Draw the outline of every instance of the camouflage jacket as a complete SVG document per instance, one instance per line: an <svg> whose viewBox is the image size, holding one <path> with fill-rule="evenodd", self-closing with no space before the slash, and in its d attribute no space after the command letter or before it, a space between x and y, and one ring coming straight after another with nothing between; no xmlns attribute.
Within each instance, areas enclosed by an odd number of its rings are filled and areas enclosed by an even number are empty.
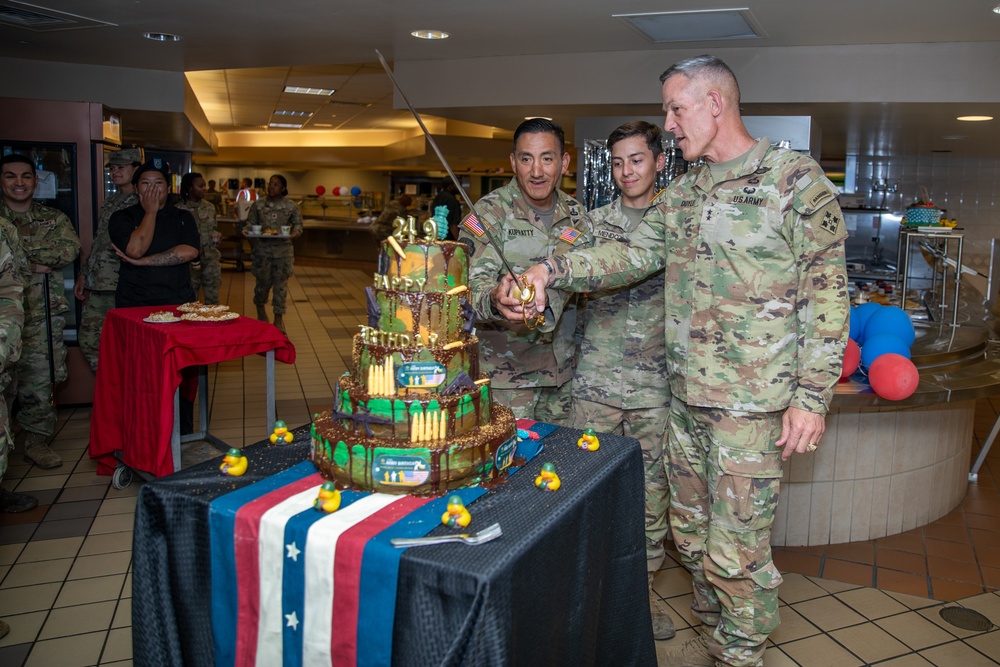
<svg viewBox="0 0 1000 667"><path fill-rule="evenodd" d="M625 409L664 407L668 404L670 395L666 369L664 337L664 274L662 270L636 283L624 288L614 288L589 294L581 314L584 323L583 336L573 383L573 397ZM625 242L640 222L633 223L625 213L620 198L603 207L589 212L594 224L595 247ZM651 206L647 211L651 215L656 215L656 208Z"/></svg>
<svg viewBox="0 0 1000 667"><path fill-rule="evenodd" d="M25 213L14 212L4 203L0 204L0 216L12 221L17 227L21 247L24 252L29 268L36 263L54 269L50 274L32 273L30 282L25 284L25 323L45 321L43 279L47 275L49 283L51 314L61 314L69 311L61 269L71 263L79 254L80 242L68 217L59 210L33 202L29 211Z"/></svg>
<svg viewBox="0 0 1000 667"><path fill-rule="evenodd" d="M24 320L23 293L23 282L28 273L27 262L19 246L19 240L15 226L5 219L0 218L0 393L11 384L13 364L20 358L21 348L21 332Z"/></svg>
<svg viewBox="0 0 1000 667"><path fill-rule="evenodd" d="M218 258L222 255L212 237L217 230L217 220L215 207L204 199L195 203L178 198L175 206L180 209L189 211L196 220L199 233L201 248L200 256L202 259L209 258Z"/></svg>
<svg viewBox="0 0 1000 667"><path fill-rule="evenodd" d="M493 309L489 295L506 271L498 254L485 235L476 235L469 217L461 227L460 240L473 250L470 266L470 298L477 315L477 334L480 339L483 368L490 374L493 386L501 389L560 386L572 377L575 352L576 296L551 290L545 325L532 331L522 324L509 323ZM581 203L556 189L556 204L551 227L546 228L523 198L515 179L485 196L476 204L475 216L493 235L502 246L504 255L517 273L546 258L576 248L589 247L593 244L593 226Z"/></svg>
<svg viewBox="0 0 1000 667"><path fill-rule="evenodd" d="M264 197L256 200L251 206L246 225L262 225L262 232L266 233L271 230L275 232L280 232L280 227L284 225L292 226L290 232L303 231L303 221L300 211L294 202L284 197L276 200ZM283 243L292 244L289 239L257 239L257 241L264 241L270 244Z"/></svg>
<svg viewBox="0 0 1000 667"><path fill-rule="evenodd" d="M847 233L836 197L836 190L813 159L790 150L772 148L765 136L753 147L740 167L716 183L707 165L677 178L654 200L662 217L659 233L654 224L643 228L629 254L608 244L589 253L574 253L574 257L553 260L556 280L552 284L579 290L626 284L665 265L671 289L665 298L667 363L673 395L692 405L756 412L775 411L791 406L819 414L826 414L840 373L847 336L848 301L844 246ZM666 240L662 253L655 249L657 232Z"/></svg>
<svg viewBox="0 0 1000 667"><path fill-rule="evenodd" d="M108 197L102 206L100 211L97 229L88 257L81 270L85 278L87 289L98 291L114 291L117 286L120 260L113 250L111 240L107 230L112 213L139 203L138 196L133 192L126 194L119 191Z"/></svg>

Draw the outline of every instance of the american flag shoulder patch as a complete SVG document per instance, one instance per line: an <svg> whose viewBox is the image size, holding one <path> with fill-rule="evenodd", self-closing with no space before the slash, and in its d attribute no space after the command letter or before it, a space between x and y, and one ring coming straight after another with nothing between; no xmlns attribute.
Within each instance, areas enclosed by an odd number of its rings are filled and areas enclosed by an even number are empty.
<svg viewBox="0 0 1000 667"><path fill-rule="evenodd" d="M482 236L485 232L485 228L484 223L480 222L475 213L470 213L468 217L463 221L462 225L474 233L477 237Z"/></svg>
<svg viewBox="0 0 1000 667"><path fill-rule="evenodd" d="M560 233L559 239L568 243L573 244L581 236L581 232L574 228L569 228Z"/></svg>

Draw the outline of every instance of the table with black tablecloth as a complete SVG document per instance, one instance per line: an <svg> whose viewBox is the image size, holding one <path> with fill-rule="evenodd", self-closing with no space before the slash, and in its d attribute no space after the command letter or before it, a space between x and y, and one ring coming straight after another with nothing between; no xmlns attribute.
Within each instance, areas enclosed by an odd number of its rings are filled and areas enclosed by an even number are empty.
<svg viewBox="0 0 1000 667"><path fill-rule="evenodd" d="M545 448L518 471L470 505L474 528L500 522L504 536L492 542L474 546L452 544L407 548L399 564L392 642L392 665L655 665L648 602L644 537L643 466L638 440L601 434L601 448L588 453L575 446L581 431L559 427L541 441ZM250 464L244 477L221 476L217 461L206 462L142 486L136 509L133 560L133 658L136 665L213 665L211 545L209 535L209 503L237 489L266 480L308 458L310 438L308 427L300 427L290 445L255 444L244 449ZM553 461L563 486L556 492L541 491L533 484L544 462ZM430 534L447 534L453 530L439 525Z"/></svg>

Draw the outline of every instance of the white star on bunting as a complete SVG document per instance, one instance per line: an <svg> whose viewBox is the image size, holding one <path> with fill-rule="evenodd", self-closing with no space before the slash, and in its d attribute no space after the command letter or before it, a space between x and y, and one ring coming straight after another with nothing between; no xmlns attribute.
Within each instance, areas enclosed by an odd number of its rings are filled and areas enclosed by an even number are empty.
<svg viewBox="0 0 1000 667"><path fill-rule="evenodd" d="M287 552L287 557L292 559L293 561L297 562L297 557L301 552L297 547L296 543L294 542L285 545Z"/></svg>
<svg viewBox="0 0 1000 667"><path fill-rule="evenodd" d="M289 614L284 614L287 621L287 627L291 627L292 629L297 631L297 627L299 623L296 612L294 611Z"/></svg>

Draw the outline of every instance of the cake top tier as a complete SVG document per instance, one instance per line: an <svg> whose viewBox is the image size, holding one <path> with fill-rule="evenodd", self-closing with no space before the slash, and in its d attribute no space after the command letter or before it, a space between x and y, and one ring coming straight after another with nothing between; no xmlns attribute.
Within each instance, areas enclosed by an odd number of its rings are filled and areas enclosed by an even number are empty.
<svg viewBox="0 0 1000 667"><path fill-rule="evenodd" d="M378 271L375 277L375 287L406 292L446 292L468 284L468 259L464 244L448 241L420 241L397 245L403 253L387 241L383 241L379 258Z"/></svg>

